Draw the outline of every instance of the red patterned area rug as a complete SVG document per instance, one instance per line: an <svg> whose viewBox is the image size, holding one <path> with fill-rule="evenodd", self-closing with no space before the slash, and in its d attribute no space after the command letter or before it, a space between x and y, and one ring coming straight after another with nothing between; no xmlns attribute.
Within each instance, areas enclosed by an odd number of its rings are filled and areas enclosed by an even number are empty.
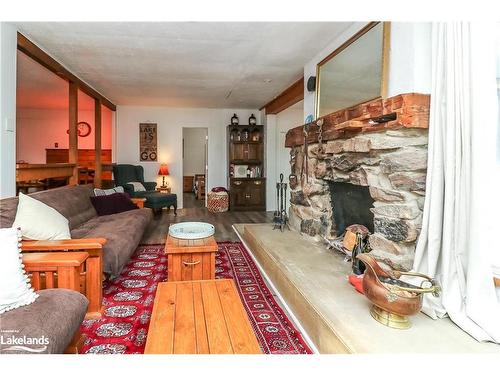
<svg viewBox="0 0 500 375"><path fill-rule="evenodd" d="M158 282L166 281L167 263L163 245L145 245L138 248L119 278L105 284L103 293L104 313L100 320L85 320L82 325L82 331L87 337L81 353L143 353L156 290ZM311 351L302 336L285 314L264 282L263 278L248 252L240 242L220 242L216 258L216 278L230 278L234 279L241 298L263 353L270 354L309 354Z"/></svg>

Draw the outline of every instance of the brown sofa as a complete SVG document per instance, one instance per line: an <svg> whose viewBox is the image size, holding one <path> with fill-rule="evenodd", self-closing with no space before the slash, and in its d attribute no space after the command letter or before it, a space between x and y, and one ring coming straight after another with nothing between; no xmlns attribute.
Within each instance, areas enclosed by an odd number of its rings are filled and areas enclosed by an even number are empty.
<svg viewBox="0 0 500 375"><path fill-rule="evenodd" d="M90 201L93 191L91 185L69 186L33 193L30 196L54 208L69 220L70 231L72 239L93 238L103 238L107 240L103 247L103 270L111 279L118 276L136 249L147 226L153 218L152 210L148 209L138 209L111 215L98 216ZM14 221L17 209L18 197L0 199L0 228L11 227Z"/></svg>
<svg viewBox="0 0 500 375"><path fill-rule="evenodd" d="M64 353L70 346L78 332L87 310L88 301L86 297L79 293L68 289L47 289L36 292L40 295L32 304L8 311L0 315L0 324L2 340L0 340L0 354L57 354ZM34 339L39 340L33 343L14 341L23 339L25 337L30 340Z"/></svg>

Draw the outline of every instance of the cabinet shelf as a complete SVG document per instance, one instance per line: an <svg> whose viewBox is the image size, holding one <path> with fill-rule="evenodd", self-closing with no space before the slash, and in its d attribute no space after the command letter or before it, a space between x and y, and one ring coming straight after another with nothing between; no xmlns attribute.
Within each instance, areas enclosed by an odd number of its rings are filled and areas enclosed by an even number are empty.
<svg viewBox="0 0 500 375"><path fill-rule="evenodd" d="M230 177L230 178L232 181L235 180L265 180L265 177Z"/></svg>
<svg viewBox="0 0 500 375"><path fill-rule="evenodd" d="M251 159L247 160L237 159L239 160L234 159L236 160L230 160L230 164L240 165L251 164L262 164L262 161L260 160Z"/></svg>
<svg viewBox="0 0 500 375"><path fill-rule="evenodd" d="M262 128L263 126L264 125L259 125L241 124L236 125L230 124L229 123L228 127L233 128L242 128L242 129L246 127L255 128Z"/></svg>
<svg viewBox="0 0 500 375"><path fill-rule="evenodd" d="M261 144L262 142L262 140L256 141L250 141L252 140L244 141L240 141L230 140L231 143L236 144Z"/></svg>

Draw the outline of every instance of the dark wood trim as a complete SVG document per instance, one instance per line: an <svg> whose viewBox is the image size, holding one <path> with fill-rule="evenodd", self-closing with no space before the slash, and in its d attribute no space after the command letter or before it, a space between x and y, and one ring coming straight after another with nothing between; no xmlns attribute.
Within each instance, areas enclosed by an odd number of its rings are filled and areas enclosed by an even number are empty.
<svg viewBox="0 0 500 375"><path fill-rule="evenodd" d="M300 79L290 86L280 94L272 100L260 108L260 110L265 109L265 114L276 114L295 104L304 98L304 77L301 77Z"/></svg>
<svg viewBox="0 0 500 375"><path fill-rule="evenodd" d="M78 131L77 127L78 119L78 86L75 82L71 81L69 83L69 151L68 155L69 163L74 164L78 164ZM73 175L70 179L70 184L78 184L78 168L74 168Z"/></svg>
<svg viewBox="0 0 500 375"><path fill-rule="evenodd" d="M102 188L102 146L101 142L102 126L102 113L101 102L99 99L95 99L95 110L94 108L95 116L95 122L94 126L95 130L95 143L94 147L95 151L95 165L94 186L98 188Z"/></svg>
<svg viewBox="0 0 500 375"><path fill-rule="evenodd" d="M102 103L112 111L116 111L116 105L109 100L76 76L68 70L53 58L23 35L18 32L17 35L17 48L28 56L59 76L67 81L76 83L79 89L95 99L99 99Z"/></svg>

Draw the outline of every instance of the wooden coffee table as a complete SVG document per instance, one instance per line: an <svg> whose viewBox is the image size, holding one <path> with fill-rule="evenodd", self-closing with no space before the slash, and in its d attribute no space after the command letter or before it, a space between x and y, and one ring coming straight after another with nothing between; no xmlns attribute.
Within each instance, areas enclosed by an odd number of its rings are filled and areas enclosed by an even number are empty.
<svg viewBox="0 0 500 375"><path fill-rule="evenodd" d="M165 246L165 250L168 260L168 281L183 281L209 279L215 279L215 252L219 249L213 236L201 239L192 240L178 239L168 235Z"/></svg>
<svg viewBox="0 0 500 375"><path fill-rule="evenodd" d="M233 281L229 279L219 279L182 282L163 282L158 284L145 349L145 354L262 354L258 342L247 316Z"/></svg>

